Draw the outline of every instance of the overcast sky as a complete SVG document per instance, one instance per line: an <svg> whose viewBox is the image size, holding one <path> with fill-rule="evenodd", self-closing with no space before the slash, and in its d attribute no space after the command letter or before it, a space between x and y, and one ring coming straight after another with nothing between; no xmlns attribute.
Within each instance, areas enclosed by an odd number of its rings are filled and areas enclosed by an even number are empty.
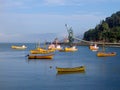
<svg viewBox="0 0 120 90"><path fill-rule="evenodd" d="M58 37L67 35L67 30L66 32L65 24L68 24L68 27L72 27L75 34L82 34L89 29L94 27L107 17L111 16L111 14L115 13L120 10L120 0L0 0L0 42L32 42L43 39L44 35L46 40L47 38L48 40L52 39L50 35L54 35L54 39L57 35ZM48 37L46 37L47 35L48 33Z"/></svg>

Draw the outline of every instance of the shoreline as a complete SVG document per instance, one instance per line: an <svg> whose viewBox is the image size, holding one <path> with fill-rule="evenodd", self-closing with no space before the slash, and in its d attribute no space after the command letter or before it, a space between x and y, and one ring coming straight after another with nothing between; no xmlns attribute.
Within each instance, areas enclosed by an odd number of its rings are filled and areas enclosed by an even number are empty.
<svg viewBox="0 0 120 90"><path fill-rule="evenodd" d="M86 42L79 42L77 43L73 43L73 45L78 46L90 46L90 45L95 43L99 46L103 46L103 42L92 42L94 43L90 42L92 43L88 42L90 43ZM111 43L105 42L104 44L105 46L116 47L120 47L120 43ZM68 43L64 43L62 42L57 44L64 45L70 45ZM46 44L52 44L48 42L47 42Z"/></svg>
<svg viewBox="0 0 120 90"><path fill-rule="evenodd" d="M73 45L78 46L90 46L90 45L95 43L99 46L103 46L103 42L90 42L92 43L88 42L76 42L78 43L73 43ZM120 47L120 43L111 43L105 42L104 45L110 47ZM6 42L0 42L0 44L7 44L7 43L11 44L15 43L13 44L24 44L22 43L26 44L30 44L27 42L12 42L14 43L10 42L12 43ZM70 45L68 43L60 42L56 44L68 46ZM50 42L46 42L46 45L50 45L52 43ZM34 44L36 43L32 42L31 45L33 43ZM40 43L43 44L45 43ZM54 42L53 44L55 44Z"/></svg>
<svg viewBox="0 0 120 90"><path fill-rule="evenodd" d="M105 46L114 47L120 47L120 43L106 43L108 42L104 43ZM73 45L80 46L90 46L92 44L90 43L78 42L80 43L73 43ZM103 43L101 42L95 42L93 43L97 43L98 46L103 46ZM68 45L68 43L59 43L57 44L64 45Z"/></svg>

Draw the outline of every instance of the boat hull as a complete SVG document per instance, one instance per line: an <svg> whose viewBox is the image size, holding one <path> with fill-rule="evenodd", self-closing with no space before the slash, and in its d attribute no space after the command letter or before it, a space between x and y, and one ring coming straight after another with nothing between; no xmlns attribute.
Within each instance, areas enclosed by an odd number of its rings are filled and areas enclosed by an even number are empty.
<svg viewBox="0 0 120 90"><path fill-rule="evenodd" d="M116 56L116 53L114 52L107 52L109 53L103 52L98 52L97 55L99 57L103 57L112 56Z"/></svg>
<svg viewBox="0 0 120 90"><path fill-rule="evenodd" d="M45 55L34 55L36 54L32 55L34 54L30 55L32 54L28 55L28 59L52 59L54 55L55 54Z"/></svg>
<svg viewBox="0 0 120 90"><path fill-rule="evenodd" d="M90 50L94 51L98 51L98 48L90 48Z"/></svg>
<svg viewBox="0 0 120 90"><path fill-rule="evenodd" d="M74 52L78 50L76 49L75 49L65 48L65 51L68 52Z"/></svg>
<svg viewBox="0 0 120 90"><path fill-rule="evenodd" d="M85 71L85 66L82 66L78 67L68 68L64 68L56 67L57 72L78 72Z"/></svg>

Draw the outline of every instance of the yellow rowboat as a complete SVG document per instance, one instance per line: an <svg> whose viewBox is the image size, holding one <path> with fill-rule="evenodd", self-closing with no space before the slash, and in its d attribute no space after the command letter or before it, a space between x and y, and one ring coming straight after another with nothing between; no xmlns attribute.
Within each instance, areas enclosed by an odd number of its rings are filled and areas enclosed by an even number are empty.
<svg viewBox="0 0 120 90"><path fill-rule="evenodd" d="M57 72L78 72L85 71L85 66L81 66L77 67L69 68L64 68L56 67Z"/></svg>
<svg viewBox="0 0 120 90"><path fill-rule="evenodd" d="M40 48L36 48L38 49L30 50L31 55L32 54L46 54L56 51L54 50L48 50Z"/></svg>
<svg viewBox="0 0 120 90"><path fill-rule="evenodd" d="M25 45L19 46L13 46L15 45L11 46L12 49L16 49L23 50L27 48Z"/></svg>
<svg viewBox="0 0 120 90"><path fill-rule="evenodd" d="M116 56L116 52L98 52L97 55L98 57L102 57L111 56Z"/></svg>
<svg viewBox="0 0 120 90"><path fill-rule="evenodd" d="M67 47L62 50L58 50L61 52L74 52L78 50L75 46L71 47L67 48L69 47Z"/></svg>
<svg viewBox="0 0 120 90"><path fill-rule="evenodd" d="M28 59L52 59L54 55L55 54L43 55L33 54L29 54L31 55L28 55Z"/></svg>

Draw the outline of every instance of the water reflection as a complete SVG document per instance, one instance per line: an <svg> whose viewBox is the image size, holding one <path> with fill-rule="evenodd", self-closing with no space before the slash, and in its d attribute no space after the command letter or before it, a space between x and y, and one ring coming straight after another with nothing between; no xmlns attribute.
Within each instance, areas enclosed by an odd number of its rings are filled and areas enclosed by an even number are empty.
<svg viewBox="0 0 120 90"><path fill-rule="evenodd" d="M53 59L26 59L27 64L28 63L32 62L36 62L37 64L37 62L46 61L51 61Z"/></svg>

